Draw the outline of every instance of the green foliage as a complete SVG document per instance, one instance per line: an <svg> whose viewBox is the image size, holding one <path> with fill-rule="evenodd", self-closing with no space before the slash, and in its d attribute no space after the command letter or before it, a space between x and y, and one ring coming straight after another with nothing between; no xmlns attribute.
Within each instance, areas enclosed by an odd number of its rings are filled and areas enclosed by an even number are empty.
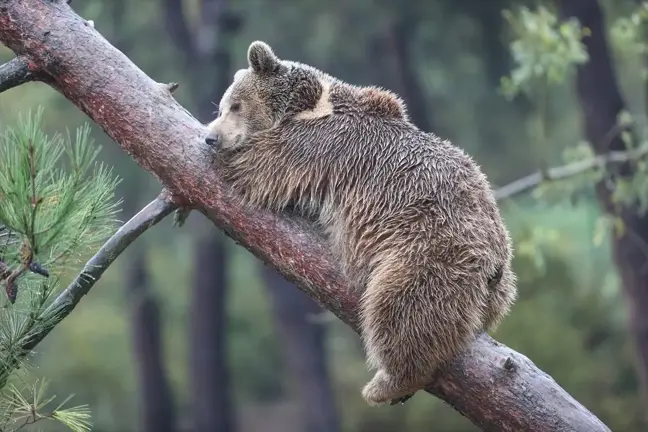
<svg viewBox="0 0 648 432"><path fill-rule="evenodd" d="M90 412L86 404L67 408L62 407L72 398L69 397L52 409L46 409L52 403L56 397L46 395L48 386L46 381L37 381L25 391L11 385L0 394L0 431L7 432L15 432L23 430L31 425L45 421L56 421L64 425L73 432L87 432L91 431ZM24 393L29 394L27 398Z"/></svg>
<svg viewBox="0 0 648 432"><path fill-rule="evenodd" d="M69 134L64 138L57 134L50 138L39 129L42 110L19 121L18 128L8 128L0 148L0 196L4 200L0 210L0 221L19 247L9 248L2 254L6 263L26 264L25 259L36 259L44 266L56 266L60 268L70 263L111 234L115 227L114 217L117 204L113 199L114 190L118 183L111 171L102 164L95 162L99 149L94 147L89 135L90 129L86 126L77 130L74 141ZM26 249L31 255L25 256Z"/></svg>
<svg viewBox="0 0 648 432"><path fill-rule="evenodd" d="M576 66L588 61L587 51L581 41L590 31L582 28L577 20L561 21L551 12L540 5L535 12L522 6L516 15L509 11L503 12L514 31L515 38L511 44L511 51L517 67L513 71L510 78L503 78L502 91L511 98L520 92L529 94L546 92L546 85L563 83ZM619 207L631 208L639 214L644 214L648 209L648 164L646 158L648 151L648 142L638 140L631 131L636 122L634 116L626 110L618 115L617 123L609 136L619 135L628 152L634 152L628 163L633 169L633 176L619 176L613 168L607 165L598 165L591 169L563 179L546 181L533 191L533 196L537 199L555 203L563 201L574 203L580 199L593 199L593 186L603 181L610 190L612 202ZM637 45L644 44L638 38L648 17L648 3L644 3L628 18L619 18L612 29L618 43L634 41L635 51L644 53L644 48L638 49ZM564 148L561 161L566 164L578 164L593 160L595 156L590 143L582 142L577 145ZM601 217L598 227L613 226L617 234L624 232L620 218ZM598 242L600 237L597 232L593 241Z"/></svg>
<svg viewBox="0 0 648 432"><path fill-rule="evenodd" d="M534 11L526 7L520 7L516 13L506 9L503 13L514 33L514 39L509 46L516 66L509 77L502 78L502 91L508 98L512 98L521 92L529 93L535 90L539 82L552 84L564 82L567 75L573 70L573 66L587 62L588 56L586 49L581 41L583 36L589 35L588 29L583 29L577 20L571 20L564 22L560 22L554 13L550 12L547 8L540 6Z"/></svg>
<svg viewBox="0 0 648 432"><path fill-rule="evenodd" d="M646 25L648 22L648 2L643 2L639 3L630 15L618 17L611 26L610 31L611 40L617 50L626 55L644 55L648 54L648 45L645 39L646 33ZM644 69L644 78L645 76L645 67Z"/></svg>
<svg viewBox="0 0 648 432"><path fill-rule="evenodd" d="M116 229L115 213L118 203L114 199L114 190L119 182L103 164L95 162L98 152L91 139L89 127L78 128L74 137L55 135L49 138L40 128L42 109L33 114L20 118L16 127L7 127L0 145L0 279L8 294L10 303L14 303L20 287L20 299L15 305L6 304L0 311L0 388L4 392L0 397L4 403L0 418L7 425L3 430L17 430L43 419L57 420L76 432L89 430L89 415L85 407L65 409L60 405L46 414L40 413L53 399L44 397L45 383L31 387L31 400L27 400L15 385L6 386L13 370L22 364L31 338L50 326L58 318L47 309L57 289L60 278L89 251Z"/></svg>

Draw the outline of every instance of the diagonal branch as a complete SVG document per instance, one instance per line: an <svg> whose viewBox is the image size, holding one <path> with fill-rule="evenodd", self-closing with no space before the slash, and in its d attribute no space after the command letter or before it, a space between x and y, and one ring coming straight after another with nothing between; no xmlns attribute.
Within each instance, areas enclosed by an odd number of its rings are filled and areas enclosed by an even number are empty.
<svg viewBox="0 0 648 432"><path fill-rule="evenodd" d="M109 266L119 257L122 252L147 230L155 225L172 212L177 207L164 191L160 195L126 223L112 236L106 242L99 250L86 264L81 272L71 283L53 302L44 313L44 316L56 318L44 320L47 324L42 330L26 341L21 348L21 357L27 356L50 332L60 322L72 312L83 296L87 294ZM13 368L17 367L19 358L12 364L0 366L0 377L7 377Z"/></svg>
<svg viewBox="0 0 648 432"><path fill-rule="evenodd" d="M597 168L603 168L612 164L621 164L637 160L648 154L648 145L644 145L636 149L625 151L613 151L587 159L571 163L566 165L550 168L545 171L539 171L528 175L499 188L495 192L495 196L498 201L513 197L513 196L533 189L545 181L555 181L564 179L579 175Z"/></svg>
<svg viewBox="0 0 648 432"><path fill-rule="evenodd" d="M357 331L359 293L351 289L319 233L303 221L243 207L213 167L209 150L204 144L205 128L177 103L166 89L153 81L81 19L65 3L36 0L0 0L0 41L19 55L26 52L51 78L51 84L91 118L142 167L152 173L173 195L183 200L183 204L203 212L221 229L265 263L271 266ZM484 430L525 432L572 431L594 432L610 430L529 360L482 334L470 348L450 364L428 391L440 397ZM48 31L48 36L44 41L41 35Z"/></svg>

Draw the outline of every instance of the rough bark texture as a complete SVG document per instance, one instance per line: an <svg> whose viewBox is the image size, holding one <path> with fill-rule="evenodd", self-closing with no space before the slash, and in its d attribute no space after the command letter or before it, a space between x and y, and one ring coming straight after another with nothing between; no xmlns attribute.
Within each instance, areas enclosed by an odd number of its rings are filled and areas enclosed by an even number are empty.
<svg viewBox="0 0 648 432"><path fill-rule="evenodd" d="M24 55L51 77L51 85L86 113L144 168L152 173L176 196L176 200L192 206L204 213L221 229L263 261L276 268L279 272L357 331L357 309L359 294L350 290L320 236L303 222L241 207L210 164L211 156L203 140L206 129L175 101L165 86L154 82L72 11L64 1L26 0L0 0L0 41L19 55ZM487 335L481 335L469 349L446 368L429 391L439 396L486 431L542 432L547 431L609 431L607 427L525 357L497 343Z"/></svg>
<svg viewBox="0 0 648 432"><path fill-rule="evenodd" d="M329 372L327 364L327 353L325 348L326 330L323 323L317 322L316 318L322 311L319 305L270 267L264 266L262 273L272 300L276 326L281 339L286 365L301 408L302 419L302 427L298 429L313 432L340 432L340 424Z"/></svg>
<svg viewBox="0 0 648 432"><path fill-rule="evenodd" d="M584 43L589 53L590 61L578 69L576 83L583 114L584 134L596 153L600 154L612 151L622 151L626 147L617 129L617 115L626 108L620 91L606 39L606 29L602 10L598 1L586 0L561 0L562 14L566 17L576 17L584 27L591 29L591 36L584 39ZM613 258L621 278L629 309L629 328L635 342L637 358L637 371L643 385L644 396L648 395L648 257L645 252L648 242L648 216L640 216L638 207L625 207L618 210L611 199L611 190L602 182L597 188L599 200L607 212L621 217L626 228L621 236L615 235L612 245ZM621 177L632 177L634 173L632 164L626 164L617 171Z"/></svg>

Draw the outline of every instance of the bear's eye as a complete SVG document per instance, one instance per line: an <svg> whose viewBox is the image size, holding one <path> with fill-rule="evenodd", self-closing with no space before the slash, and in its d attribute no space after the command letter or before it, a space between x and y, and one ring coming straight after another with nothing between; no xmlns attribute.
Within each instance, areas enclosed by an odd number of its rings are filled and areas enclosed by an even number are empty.
<svg viewBox="0 0 648 432"><path fill-rule="evenodd" d="M236 112L240 111L241 105L239 102L236 102L232 104L229 111Z"/></svg>

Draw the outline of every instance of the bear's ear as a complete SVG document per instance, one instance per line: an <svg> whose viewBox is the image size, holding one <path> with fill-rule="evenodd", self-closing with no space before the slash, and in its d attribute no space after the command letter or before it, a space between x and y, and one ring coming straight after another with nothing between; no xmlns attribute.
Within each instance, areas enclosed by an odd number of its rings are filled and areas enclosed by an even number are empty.
<svg viewBox="0 0 648 432"><path fill-rule="evenodd" d="M274 53L269 45L261 41L253 41L249 47L248 52L248 62L253 71L258 74L269 74L277 70L280 63L279 59Z"/></svg>

